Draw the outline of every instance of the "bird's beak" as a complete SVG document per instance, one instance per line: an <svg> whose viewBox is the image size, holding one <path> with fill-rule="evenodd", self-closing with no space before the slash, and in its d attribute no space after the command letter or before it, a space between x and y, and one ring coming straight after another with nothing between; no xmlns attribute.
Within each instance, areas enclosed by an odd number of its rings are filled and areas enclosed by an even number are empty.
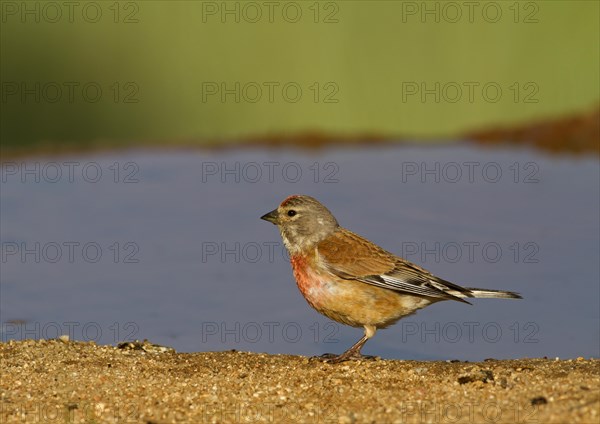
<svg viewBox="0 0 600 424"><path fill-rule="evenodd" d="M268 221L276 225L277 225L278 218L278 214L277 209L274 210L260 217L264 220L267 221Z"/></svg>

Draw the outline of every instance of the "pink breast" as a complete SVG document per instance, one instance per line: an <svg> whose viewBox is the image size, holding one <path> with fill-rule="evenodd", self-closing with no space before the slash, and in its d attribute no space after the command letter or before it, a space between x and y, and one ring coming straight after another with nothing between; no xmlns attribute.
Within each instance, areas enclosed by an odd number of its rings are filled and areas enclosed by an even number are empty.
<svg viewBox="0 0 600 424"><path fill-rule="evenodd" d="M297 255L290 258L290 260L297 285L302 294L311 305L317 309L319 309L319 305L323 299L325 286L322 281L322 277L312 270L308 263L308 258L298 255Z"/></svg>

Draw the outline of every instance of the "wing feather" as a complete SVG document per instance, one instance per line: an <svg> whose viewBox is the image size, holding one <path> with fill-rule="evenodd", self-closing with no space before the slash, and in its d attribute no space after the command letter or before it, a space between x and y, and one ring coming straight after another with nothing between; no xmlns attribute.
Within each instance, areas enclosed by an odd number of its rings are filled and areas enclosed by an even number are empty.
<svg viewBox="0 0 600 424"><path fill-rule="evenodd" d="M365 239L341 227L317 246L317 253L319 259L329 272L343 279L354 280L401 293L443 299L451 299L468 303L460 297L472 297L469 290L441 279L420 267L394 255Z"/></svg>

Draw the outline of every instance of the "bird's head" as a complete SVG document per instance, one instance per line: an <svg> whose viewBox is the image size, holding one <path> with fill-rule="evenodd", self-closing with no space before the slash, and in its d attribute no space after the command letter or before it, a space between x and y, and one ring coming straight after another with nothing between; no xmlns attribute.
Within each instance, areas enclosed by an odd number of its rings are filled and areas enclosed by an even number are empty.
<svg viewBox="0 0 600 424"><path fill-rule="evenodd" d="M304 195L294 195L288 197L280 204L278 208L262 216L261 219L271 222L278 226L284 243L291 256L309 249L324 239L336 230L339 226L338 222L328 209L312 197Z"/></svg>

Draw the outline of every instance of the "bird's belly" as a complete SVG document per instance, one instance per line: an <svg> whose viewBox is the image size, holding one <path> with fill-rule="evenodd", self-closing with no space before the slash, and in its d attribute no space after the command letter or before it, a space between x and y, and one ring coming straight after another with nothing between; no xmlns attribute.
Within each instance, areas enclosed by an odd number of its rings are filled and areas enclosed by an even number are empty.
<svg viewBox="0 0 600 424"><path fill-rule="evenodd" d="M343 280L326 272L322 273L317 272L307 265L306 258L300 257L293 257L291 261L296 281L299 289L310 305L319 312L333 320L349 325L358 327L366 325L372 325L382 328L392 324L402 317L413 313L418 309L428 305L432 301L420 297L401 294L354 280Z"/></svg>

